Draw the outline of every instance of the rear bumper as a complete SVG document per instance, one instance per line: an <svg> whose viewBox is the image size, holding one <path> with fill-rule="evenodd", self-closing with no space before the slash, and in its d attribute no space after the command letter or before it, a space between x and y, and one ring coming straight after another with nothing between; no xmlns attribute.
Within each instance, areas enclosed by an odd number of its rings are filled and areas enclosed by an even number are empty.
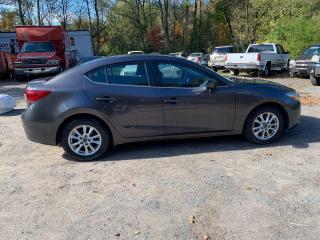
<svg viewBox="0 0 320 240"><path fill-rule="evenodd" d="M210 62L209 60L208 65L208 66L213 67L220 69L224 69L225 67L225 63L223 62Z"/></svg>
<svg viewBox="0 0 320 240"><path fill-rule="evenodd" d="M52 67L48 67L24 68L17 68L15 69L15 73L16 75L25 76L44 75L52 75L60 73L62 71L62 67L60 66L56 66Z"/></svg>
<svg viewBox="0 0 320 240"><path fill-rule="evenodd" d="M225 67L227 69L236 70L234 69L239 70L248 71L253 70L257 71L258 70L264 70L265 65L249 64L226 64Z"/></svg>
<svg viewBox="0 0 320 240"><path fill-rule="evenodd" d="M56 145L56 129L52 124L48 123L43 123L30 121L27 116L27 112L24 112L21 116L24 130L28 139L34 142L35 142L48 145Z"/></svg>

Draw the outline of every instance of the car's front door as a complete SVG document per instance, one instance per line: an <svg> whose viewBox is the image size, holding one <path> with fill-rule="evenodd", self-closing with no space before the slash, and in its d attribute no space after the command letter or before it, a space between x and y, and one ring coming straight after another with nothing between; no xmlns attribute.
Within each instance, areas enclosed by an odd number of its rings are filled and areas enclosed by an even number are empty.
<svg viewBox="0 0 320 240"><path fill-rule="evenodd" d="M164 128L162 104L161 99L158 93L157 89L150 87L150 83L145 62L137 62L135 63L123 63L99 68L91 71L86 74L84 82L84 87L87 94L99 111L103 112L123 137L128 138L144 137L155 136L164 134Z"/></svg>
<svg viewBox="0 0 320 240"><path fill-rule="evenodd" d="M153 67L154 75L157 76L157 80L163 104L165 130L167 134L198 133L221 131L229 131L233 130L235 111L235 96L230 86L218 79L214 79L218 85L215 90L209 91L206 86L206 82L213 76L199 68L175 62L154 62Z"/></svg>

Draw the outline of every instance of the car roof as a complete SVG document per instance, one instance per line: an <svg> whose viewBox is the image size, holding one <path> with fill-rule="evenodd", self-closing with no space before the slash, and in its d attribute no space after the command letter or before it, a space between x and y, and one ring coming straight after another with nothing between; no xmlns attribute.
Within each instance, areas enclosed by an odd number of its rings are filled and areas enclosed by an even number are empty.
<svg viewBox="0 0 320 240"><path fill-rule="evenodd" d="M191 64L196 64L190 61L186 60L182 58L178 58L174 56L155 54L137 54L133 55L117 55L105 57L98 58L81 64L73 68L72 68L65 72L70 72L70 74L77 72L83 74L95 68L102 67L100 66L115 64L125 62L147 61L156 61L154 60L163 61L171 61L185 63L190 65Z"/></svg>

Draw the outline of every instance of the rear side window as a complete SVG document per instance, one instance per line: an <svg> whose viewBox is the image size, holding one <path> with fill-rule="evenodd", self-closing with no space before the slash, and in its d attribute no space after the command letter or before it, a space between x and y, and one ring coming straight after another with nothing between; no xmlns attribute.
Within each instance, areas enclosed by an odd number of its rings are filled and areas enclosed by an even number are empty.
<svg viewBox="0 0 320 240"><path fill-rule="evenodd" d="M144 63L137 63L135 64L122 64L111 66L106 68L108 83L109 84L130 85L148 86L149 85L148 76L147 78L146 68Z"/></svg>
<svg viewBox="0 0 320 240"><path fill-rule="evenodd" d="M102 68L96 69L91 71L87 73L86 72L86 77L88 78L94 82L99 83L107 83L106 72L106 70L103 66Z"/></svg>

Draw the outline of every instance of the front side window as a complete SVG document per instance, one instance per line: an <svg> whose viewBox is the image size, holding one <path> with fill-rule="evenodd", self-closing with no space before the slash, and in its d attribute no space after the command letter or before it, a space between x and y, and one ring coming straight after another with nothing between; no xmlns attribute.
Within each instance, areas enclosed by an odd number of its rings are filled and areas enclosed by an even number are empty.
<svg viewBox="0 0 320 240"><path fill-rule="evenodd" d="M108 67L106 71L107 73L108 84L130 85L148 86L149 84L147 75L145 65L144 63L139 63L135 64L121 64Z"/></svg>
<svg viewBox="0 0 320 240"><path fill-rule="evenodd" d="M159 79L159 85L162 87L198 87L205 83L207 81L208 77L204 74L199 71L197 71L188 67L173 63L157 63L156 65L156 69L158 73Z"/></svg>
<svg viewBox="0 0 320 240"><path fill-rule="evenodd" d="M283 47L282 45L277 45L279 46L279 50L280 54L285 54L286 52Z"/></svg>

